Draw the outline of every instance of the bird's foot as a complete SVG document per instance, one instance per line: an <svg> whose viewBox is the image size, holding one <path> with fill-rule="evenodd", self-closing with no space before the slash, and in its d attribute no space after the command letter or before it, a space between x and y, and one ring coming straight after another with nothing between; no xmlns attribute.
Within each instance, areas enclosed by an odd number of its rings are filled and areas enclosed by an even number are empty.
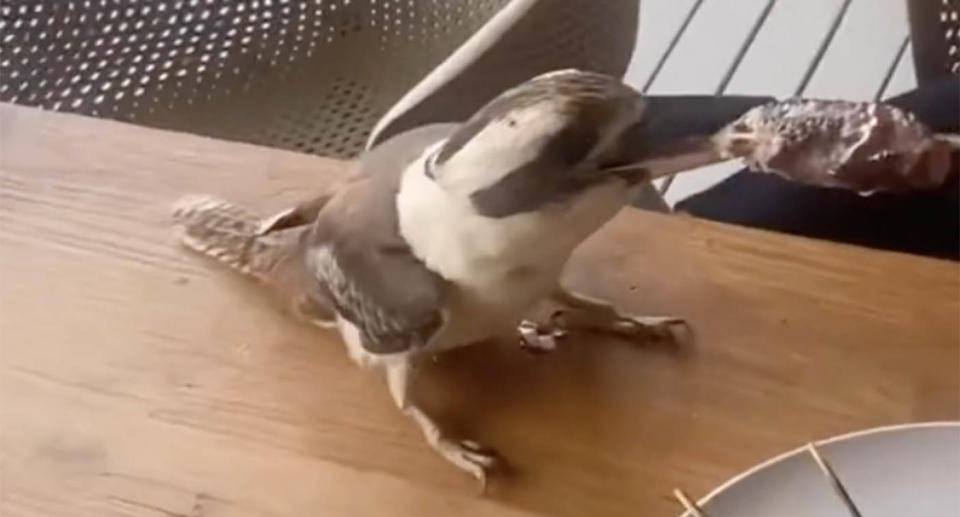
<svg viewBox="0 0 960 517"><path fill-rule="evenodd" d="M517 326L517 331L519 336L521 349L532 354L540 354L554 351L557 347L557 341L567 335L566 330L554 326L547 328L531 320L524 320Z"/></svg>
<svg viewBox="0 0 960 517"><path fill-rule="evenodd" d="M497 452L470 440L457 441L444 439L440 439L436 444L436 449L442 456L455 465L471 474L474 478L478 480L482 491L486 488L488 474L501 463L501 459Z"/></svg>
<svg viewBox="0 0 960 517"><path fill-rule="evenodd" d="M391 395L399 408L417 424L430 447L450 462L463 470L468 472L480 482L481 490L485 490L488 473L501 462L497 453L470 440L453 440L447 437L434 420L422 410L410 396L411 385L413 377L413 364L407 359L387 365L386 371L388 384Z"/></svg>
<svg viewBox="0 0 960 517"><path fill-rule="evenodd" d="M562 309L554 312L550 319L552 328L562 331L573 330L597 331L612 334L639 344L661 343L676 346L680 346L686 344L691 334L689 324L682 318L663 316L647 316L627 315L614 312L608 315L592 314L575 309Z"/></svg>

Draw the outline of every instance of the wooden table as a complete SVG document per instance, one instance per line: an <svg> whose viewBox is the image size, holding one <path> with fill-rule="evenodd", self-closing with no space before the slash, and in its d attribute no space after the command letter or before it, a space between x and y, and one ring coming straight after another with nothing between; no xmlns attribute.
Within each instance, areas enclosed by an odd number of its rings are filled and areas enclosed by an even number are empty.
<svg viewBox="0 0 960 517"><path fill-rule="evenodd" d="M428 405L447 424L500 449L515 464L515 475L495 480L487 497L478 497L472 481L428 450L416 429L394 409L380 375L352 367L335 335L294 323L256 295L256 288L178 248L168 225L168 205L184 192L211 192L268 210L343 172L342 162L97 120L4 106L0 110L0 341L2 345L2 504L3 516L176 517L522 515L675 515L680 512L668 493L678 486L696 497L758 461L811 440L878 425L960 417L958 264L803 239L627 209L579 251L572 264L568 283L639 312L683 314L695 326L698 341L683 355L587 339L567 344L552 356L530 357L511 344L453 352L432 365L424 382Z"/></svg>

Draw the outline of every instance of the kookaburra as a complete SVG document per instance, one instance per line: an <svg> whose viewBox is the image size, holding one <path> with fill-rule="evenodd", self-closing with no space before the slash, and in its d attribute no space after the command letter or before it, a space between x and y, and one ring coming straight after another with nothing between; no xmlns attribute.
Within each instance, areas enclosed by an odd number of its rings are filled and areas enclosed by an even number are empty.
<svg viewBox="0 0 960 517"><path fill-rule="evenodd" d="M875 158L897 157L894 187L912 183L915 176L902 172L940 152L941 139L920 128L906 136L909 145L892 148L888 138L889 106L827 103L837 113L804 103L777 103L753 109L721 129L683 131L684 120L675 121L671 135L651 135L651 121L669 121L683 99L645 98L612 76L567 69L538 76L498 96L463 123L424 126L399 134L361 156L351 176L298 205L264 220L228 202L205 196L187 196L174 210L186 246L229 264L273 287L297 314L320 326L338 328L351 358L361 365L383 368L394 403L419 426L430 447L483 482L497 456L474 442L450 438L410 396L417 363L439 352L514 333L521 319L535 303L551 297L564 307L553 323L563 329L607 330L638 338L670 336L676 317L622 315L609 304L567 291L560 284L561 272L575 248L621 209L634 191L654 178L733 157L744 157L761 168L800 172L801 179L868 190L884 187L885 181L863 180L860 168L848 184L844 167L858 156L856 146L874 146ZM687 110L690 127L696 126L696 115ZM918 128L914 121L901 122L905 127ZM842 149L831 141L844 137Z"/></svg>

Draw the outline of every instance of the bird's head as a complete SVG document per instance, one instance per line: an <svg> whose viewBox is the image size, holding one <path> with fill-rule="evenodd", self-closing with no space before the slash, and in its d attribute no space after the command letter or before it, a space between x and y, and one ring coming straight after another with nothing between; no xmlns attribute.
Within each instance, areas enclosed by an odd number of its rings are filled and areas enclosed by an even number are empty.
<svg viewBox="0 0 960 517"><path fill-rule="evenodd" d="M465 122L427 158L426 172L440 186L451 193L468 197L480 214L492 217L502 217L537 209L546 204L565 200L592 185L610 179L613 173L602 172L617 165L621 137L628 128L639 120L643 107L640 95L615 77L577 70L563 70L540 75L503 93L484 106Z"/></svg>

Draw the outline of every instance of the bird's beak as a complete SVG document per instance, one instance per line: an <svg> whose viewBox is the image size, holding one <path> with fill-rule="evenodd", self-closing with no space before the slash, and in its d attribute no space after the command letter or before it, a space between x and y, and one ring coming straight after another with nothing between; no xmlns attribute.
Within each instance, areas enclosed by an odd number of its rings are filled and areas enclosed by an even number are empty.
<svg viewBox="0 0 960 517"><path fill-rule="evenodd" d="M647 97L641 119L622 134L616 161L603 169L634 180L649 180L736 158L742 159L748 167L756 171L776 173L790 180L811 185L840 188L867 193L879 190L898 191L939 188L951 174L951 161L960 147L958 135L936 134L911 114L890 104L808 99L790 99L778 102L768 97L736 97L674 96L670 97Z"/></svg>
<svg viewBox="0 0 960 517"><path fill-rule="evenodd" d="M620 165L607 169L615 174L638 170L644 170L653 179L730 159L715 143L714 136L723 128L753 107L774 101L773 97L746 96L649 96L644 98L643 112L640 121L626 131L620 142Z"/></svg>

